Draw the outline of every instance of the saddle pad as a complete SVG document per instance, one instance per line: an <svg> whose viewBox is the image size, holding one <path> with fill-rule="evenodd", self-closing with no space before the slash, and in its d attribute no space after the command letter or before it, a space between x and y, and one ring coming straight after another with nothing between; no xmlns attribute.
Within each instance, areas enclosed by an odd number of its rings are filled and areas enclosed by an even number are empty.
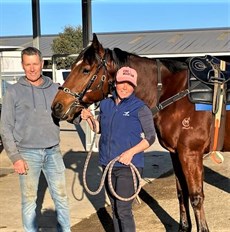
<svg viewBox="0 0 230 232"><path fill-rule="evenodd" d="M195 111L212 111L212 105L208 104L197 104L199 103L195 104ZM230 110L230 105L226 105L226 110Z"/></svg>

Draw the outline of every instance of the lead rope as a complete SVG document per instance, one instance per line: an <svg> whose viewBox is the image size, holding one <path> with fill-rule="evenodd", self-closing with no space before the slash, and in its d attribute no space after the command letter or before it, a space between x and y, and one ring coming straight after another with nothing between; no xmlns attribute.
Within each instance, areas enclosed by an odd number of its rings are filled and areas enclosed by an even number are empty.
<svg viewBox="0 0 230 232"><path fill-rule="evenodd" d="M91 117L90 119L93 125L94 136L90 148L90 150L87 155L84 166L83 171L83 185L85 189L89 194L93 195L97 195L102 189L104 185L105 179L108 172L108 182L109 188L113 196L122 201L129 201L135 198L136 198L138 203L141 203L139 198L138 195L141 189L141 178L140 174L138 170L131 162L130 167L132 173L134 186L134 194L131 196L127 198L122 197L117 194L114 189L112 184L111 175L113 167L115 163L119 158L120 157L117 157L110 161L104 170L98 189L94 191L91 191L88 187L86 177L87 170L88 166L92 153L93 146L95 142L96 138L96 126L94 121ZM138 188L137 186L137 182L139 183Z"/></svg>

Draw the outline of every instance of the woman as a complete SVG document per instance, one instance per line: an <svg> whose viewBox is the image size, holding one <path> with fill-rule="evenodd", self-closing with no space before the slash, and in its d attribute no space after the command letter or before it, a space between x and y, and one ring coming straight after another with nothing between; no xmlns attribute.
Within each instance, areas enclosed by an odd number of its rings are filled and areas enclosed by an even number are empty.
<svg viewBox="0 0 230 232"><path fill-rule="evenodd" d="M134 194L133 177L129 166L131 162L142 173L144 165L144 158L143 151L149 147L155 140L155 132L152 114L150 109L146 106L144 102L135 96L134 91L137 84L137 72L133 69L129 67L123 67L118 70L116 77L115 90L111 97L101 100L99 118L95 120L89 109L83 109L81 113L82 119L87 121L91 129L101 134L99 144L99 161L103 168L112 160L117 157L119 157L112 170L112 182L115 192L122 197L129 197ZM106 190L111 202L113 213L114 232L136 232L132 210L132 204L133 200L127 201L122 201L115 198L110 192L107 181L106 184ZM94 122L95 128L93 126L92 119Z"/></svg>

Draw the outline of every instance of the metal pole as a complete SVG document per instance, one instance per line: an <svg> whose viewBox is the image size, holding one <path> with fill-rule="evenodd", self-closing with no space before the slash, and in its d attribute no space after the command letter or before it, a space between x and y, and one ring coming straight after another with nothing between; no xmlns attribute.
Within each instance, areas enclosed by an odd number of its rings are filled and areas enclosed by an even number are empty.
<svg viewBox="0 0 230 232"><path fill-rule="evenodd" d="M92 22L91 5L91 0L82 0L82 21L83 39L83 47L86 47L91 39L92 37Z"/></svg>
<svg viewBox="0 0 230 232"><path fill-rule="evenodd" d="M92 38L92 23L91 4L91 0L82 0L82 24L83 42L83 48L85 48L89 43L89 42ZM89 151L93 138L93 134L91 130L88 125L86 125L85 132L85 145L86 151ZM93 114L95 114L94 110L94 105L90 106L90 110L91 109ZM94 150L96 149L94 146Z"/></svg>
<svg viewBox="0 0 230 232"><path fill-rule="evenodd" d="M3 98L2 89L2 80L3 82L2 75L2 67L3 59L2 52L0 52L0 106L2 103L2 96Z"/></svg>
<svg viewBox="0 0 230 232"><path fill-rule="evenodd" d="M33 46L39 49L40 45L40 38L41 34L40 25L40 0L32 0L32 16L33 32Z"/></svg>

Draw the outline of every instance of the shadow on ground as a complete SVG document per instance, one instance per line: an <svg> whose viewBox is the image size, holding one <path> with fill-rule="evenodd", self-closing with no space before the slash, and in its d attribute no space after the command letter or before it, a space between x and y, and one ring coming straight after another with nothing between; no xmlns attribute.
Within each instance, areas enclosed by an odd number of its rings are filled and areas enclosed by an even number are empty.
<svg viewBox="0 0 230 232"><path fill-rule="evenodd" d="M170 171L151 182L144 185L139 194L142 203L140 204L135 203L133 207L137 230L137 232L145 232L149 231L164 232L178 232L179 223L178 225L179 217L179 207L177 199L174 173L172 169ZM223 167L214 165L208 166L204 166L205 175L204 180L206 198L205 199L205 206L208 223L211 231L225 232L229 231L229 213L229 207L225 204L229 201L230 185L229 172L227 168L227 163L225 163ZM83 232L87 231L94 232L114 232L112 222L105 219L102 223L103 215L104 211L111 213L110 205L108 207L100 209L97 214L93 214L88 218L83 220L72 227L72 232ZM196 231L195 223L193 218L193 231ZM221 203L213 199L221 199ZM194 219L193 213L191 208L191 215ZM222 173L217 172L221 168ZM225 219L220 215L226 215ZM101 214L99 219L98 214ZM107 226L102 226L102 224Z"/></svg>

